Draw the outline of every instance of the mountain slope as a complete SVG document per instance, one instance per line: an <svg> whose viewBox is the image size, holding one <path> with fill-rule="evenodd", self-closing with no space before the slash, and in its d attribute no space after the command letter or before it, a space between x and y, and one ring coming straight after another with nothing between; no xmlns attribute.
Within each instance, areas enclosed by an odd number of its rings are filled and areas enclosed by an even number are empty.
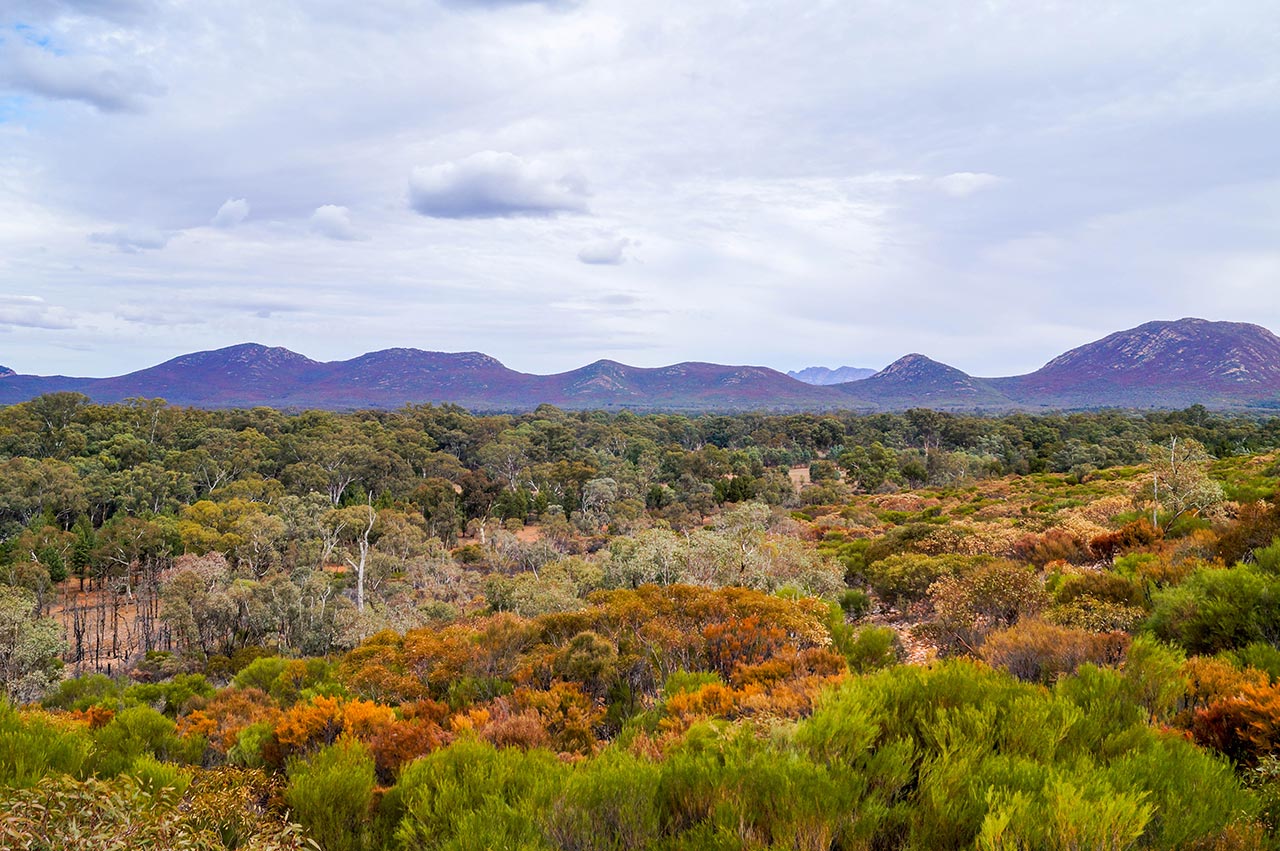
<svg viewBox="0 0 1280 851"><path fill-rule="evenodd" d="M181 356L156 366L117 377L94 381L85 392L96 401L115 402L131 397L164 398L172 403L221 407L273 404L319 376L322 364L283 348L247 343L216 350L199 352Z"/></svg>
<svg viewBox="0 0 1280 851"><path fill-rule="evenodd" d="M1220 407L1280 397L1280 339L1265 328L1247 323L1215 322L1191 318L1174 321L1157 321L1122 331L1064 353L1029 375L993 380L992 385L1018 402L1041 406L1068 407L1126 406L1131 407L1184 407L1196 403Z"/></svg>
<svg viewBox="0 0 1280 851"><path fill-rule="evenodd" d="M450 402L469 407L519 407L518 401L528 395L527 388L540 377L512 371L496 359L478 352L448 353L406 348L394 348L365 354L350 360L324 364L316 380L286 398L291 406L346 407L397 407L408 402Z"/></svg>
<svg viewBox="0 0 1280 851"><path fill-rule="evenodd" d="M723 410L780 407L799 408L807 407L830 408L839 404L840 396L823 388L809 386L772 369L750 366L728 366L708 363L688 362L657 368L638 368L603 359L576 370L546 377L543 389L546 401L565 407L581 408L625 406L696 410Z"/></svg>

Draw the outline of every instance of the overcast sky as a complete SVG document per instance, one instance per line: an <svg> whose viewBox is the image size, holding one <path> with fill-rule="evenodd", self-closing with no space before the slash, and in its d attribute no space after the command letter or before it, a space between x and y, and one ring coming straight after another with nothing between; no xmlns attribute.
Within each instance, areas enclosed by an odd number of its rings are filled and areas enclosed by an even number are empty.
<svg viewBox="0 0 1280 851"><path fill-rule="evenodd" d="M1151 319L1190 316L1255 322L1280 331L1280 12L1274 0L1006 2L667 0L269 0L0 0L0 363L22 372L106 375L137 369L185 352L254 340L331 361L386 347L484 351L525 372L562 371L604 356L647 367L688 359L773 366L881 366L913 350L982 376L1030 371L1067 348Z"/></svg>

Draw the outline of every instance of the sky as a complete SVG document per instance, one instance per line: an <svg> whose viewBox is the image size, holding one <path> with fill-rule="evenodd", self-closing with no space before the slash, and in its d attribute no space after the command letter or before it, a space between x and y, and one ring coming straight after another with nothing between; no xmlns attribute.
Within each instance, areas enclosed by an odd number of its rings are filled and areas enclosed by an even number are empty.
<svg viewBox="0 0 1280 851"><path fill-rule="evenodd" d="M1280 11L1273 0L937 1L599 0L0 0L0 363L24 373L104 376L139 369L183 353L255 340L330 361L389 347L485 352L524 372L561 372L602 357L649 367L690 359L795 369L810 365L879 367L918 351L978 376L1027 373L1067 349L1149 320L1188 317L1254 322L1280 332Z"/></svg>

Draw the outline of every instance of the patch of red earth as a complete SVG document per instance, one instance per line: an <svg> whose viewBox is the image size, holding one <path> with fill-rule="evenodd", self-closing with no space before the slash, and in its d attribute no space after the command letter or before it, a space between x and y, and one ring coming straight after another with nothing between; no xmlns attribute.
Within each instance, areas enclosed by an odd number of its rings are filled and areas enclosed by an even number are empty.
<svg viewBox="0 0 1280 851"><path fill-rule="evenodd" d="M535 543L543 539L542 531L540 526L536 524L531 524L523 527L515 533L515 537L523 543Z"/></svg>

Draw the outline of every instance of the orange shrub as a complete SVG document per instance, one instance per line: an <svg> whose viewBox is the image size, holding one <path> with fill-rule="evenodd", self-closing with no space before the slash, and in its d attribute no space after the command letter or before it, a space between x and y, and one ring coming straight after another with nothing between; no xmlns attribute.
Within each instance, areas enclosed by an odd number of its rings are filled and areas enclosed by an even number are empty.
<svg viewBox="0 0 1280 851"><path fill-rule="evenodd" d="M508 714L491 722L481 733L481 738L497 747L515 747L524 750L549 747L552 743L552 738L541 717L536 711L527 710L516 714Z"/></svg>
<svg viewBox="0 0 1280 851"><path fill-rule="evenodd" d="M105 726L113 720L116 714L114 710L98 705L92 705L86 709L68 713L69 717L85 722L91 729L97 729Z"/></svg>
<svg viewBox="0 0 1280 851"><path fill-rule="evenodd" d="M391 707L369 701L356 699L346 702L342 708L342 734L362 739L372 738L386 727L395 722L395 714Z"/></svg>
<svg viewBox="0 0 1280 851"><path fill-rule="evenodd" d="M1211 657L1194 657L1183 663L1182 672L1189 684L1188 695L1192 706L1203 708L1216 701L1238 696L1247 688L1264 688L1270 685L1270 678L1265 672L1250 668L1242 670L1224 660Z"/></svg>
<svg viewBox="0 0 1280 851"><path fill-rule="evenodd" d="M280 716L280 710L266 693L256 688L228 688L220 691L207 701L199 712L214 723L214 731L208 734L209 745L214 751L224 754L235 745L241 731L250 724L265 721L274 725Z"/></svg>
<svg viewBox="0 0 1280 851"><path fill-rule="evenodd" d="M1245 685L1238 696L1221 699L1196 712L1190 730L1198 743L1218 750L1244 765L1253 765L1263 756L1280 751L1280 687Z"/></svg>
<svg viewBox="0 0 1280 851"><path fill-rule="evenodd" d="M556 682L547 690L517 689L512 697L518 707L535 711L551 736L552 743L559 751L589 755L596 747L595 727L604 719L604 708L584 693L577 683Z"/></svg>
<svg viewBox="0 0 1280 851"><path fill-rule="evenodd" d="M317 695L311 701L293 706L277 721L274 730L276 740L286 751L304 749L316 744L332 744L342 730L343 718L343 707L340 699Z"/></svg>
<svg viewBox="0 0 1280 851"><path fill-rule="evenodd" d="M980 649L980 656L993 666L1003 668L1021 680L1048 684L1062 676L1074 673L1081 664L1115 665L1122 661L1130 641L1130 636L1123 632L1097 633L1050 624L1040 620L1030 619L990 634Z"/></svg>
<svg viewBox="0 0 1280 851"><path fill-rule="evenodd" d="M218 730L218 723L201 710L195 710L178 719L175 732L179 737L186 738L197 736L204 737L211 745Z"/></svg>
<svg viewBox="0 0 1280 851"><path fill-rule="evenodd" d="M436 749L446 742L447 736L438 724L424 718L398 720L379 728L368 740L368 747L375 760L375 765L380 777L387 782L393 779L396 771L403 765Z"/></svg>
<svg viewBox="0 0 1280 851"><path fill-rule="evenodd" d="M1135 549L1149 548L1163 538L1163 532L1144 517L1123 526L1120 530L1094 537L1089 543L1089 551L1095 557L1109 562L1119 555Z"/></svg>
<svg viewBox="0 0 1280 851"><path fill-rule="evenodd" d="M782 628L764 623L758 615L752 615L741 619L734 618L727 621L711 624L703 629L703 636L706 641L706 655L709 666L728 678L738 665L749 665L758 663L772 656L780 650L786 641L786 636Z"/></svg>

